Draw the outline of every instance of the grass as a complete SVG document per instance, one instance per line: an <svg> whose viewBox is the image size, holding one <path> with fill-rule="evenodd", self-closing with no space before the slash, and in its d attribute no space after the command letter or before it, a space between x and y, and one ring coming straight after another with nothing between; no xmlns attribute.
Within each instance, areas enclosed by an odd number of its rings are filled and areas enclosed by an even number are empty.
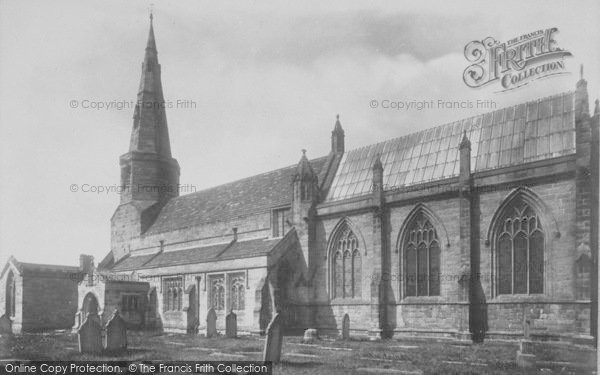
<svg viewBox="0 0 600 375"><path fill-rule="evenodd" d="M388 340L376 342L360 341L319 341L311 345L304 345L299 337L285 337L281 363L274 366L274 374L370 374L385 373L428 374L594 374L597 353L593 350L546 343L535 344L536 357L540 362L536 369L525 370L518 368L515 361L518 343L490 343L467 345L458 345L450 343ZM222 337L208 339L197 335L165 334L143 332L129 332L127 351L116 356L105 356L83 355L78 352L77 335L68 333L28 334L14 336L0 335L0 359L44 360L128 360L133 361L156 360L206 360L261 361L264 337L241 337L233 340Z"/></svg>

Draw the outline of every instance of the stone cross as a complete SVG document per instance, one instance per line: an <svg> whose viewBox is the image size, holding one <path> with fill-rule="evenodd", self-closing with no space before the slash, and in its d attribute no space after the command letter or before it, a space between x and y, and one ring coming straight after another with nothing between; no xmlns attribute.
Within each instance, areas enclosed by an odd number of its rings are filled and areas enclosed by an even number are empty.
<svg viewBox="0 0 600 375"><path fill-rule="evenodd" d="M236 338L237 336L237 318L236 314L231 311L226 317L226 337L231 338Z"/></svg>
<svg viewBox="0 0 600 375"><path fill-rule="evenodd" d="M105 347L106 351L115 352L121 351L127 348L127 332L126 323L124 319L119 314L118 310L115 310L113 315L108 322L106 326Z"/></svg>
<svg viewBox="0 0 600 375"><path fill-rule="evenodd" d="M263 361L267 362L278 363L281 358L281 354L283 338L282 321L282 317L280 313L277 313L267 327L265 344L263 354Z"/></svg>
<svg viewBox="0 0 600 375"><path fill-rule="evenodd" d="M217 317L216 313L213 307L208 310L206 321L206 336L207 338L214 337L217 335L216 323Z"/></svg>
<svg viewBox="0 0 600 375"><path fill-rule="evenodd" d="M89 312L86 316L85 320L81 326L78 330L79 353L97 354L101 354L103 348L101 336L102 328L97 319L93 318Z"/></svg>
<svg viewBox="0 0 600 375"><path fill-rule="evenodd" d="M342 339L344 340L348 340L350 336L350 331L349 333L350 327L350 322L349 315L347 314L345 314L343 318L342 325Z"/></svg>

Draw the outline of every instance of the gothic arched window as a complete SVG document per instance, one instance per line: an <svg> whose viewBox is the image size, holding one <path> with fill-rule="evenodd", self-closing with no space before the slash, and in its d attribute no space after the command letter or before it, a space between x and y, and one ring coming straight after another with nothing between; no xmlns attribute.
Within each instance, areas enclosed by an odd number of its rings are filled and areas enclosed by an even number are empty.
<svg viewBox="0 0 600 375"><path fill-rule="evenodd" d="M167 278L163 280L163 311L177 311L182 309L183 289L183 279L180 277L176 277L172 278Z"/></svg>
<svg viewBox="0 0 600 375"><path fill-rule="evenodd" d="M437 232L427 217L422 213L418 213L412 220L408 226L404 237L403 252L404 256L405 292L405 296L436 296L440 295L440 245Z"/></svg>
<svg viewBox="0 0 600 375"><path fill-rule="evenodd" d="M502 217L497 226L496 235L497 283L497 294L543 294L544 259L545 235L537 213L523 201L519 200L506 209L506 213Z"/></svg>
<svg viewBox="0 0 600 375"><path fill-rule="evenodd" d="M361 297L362 268L362 261L359 249L359 243L356 236L346 224L341 229L334 242L332 269L333 298L357 298Z"/></svg>
<svg viewBox="0 0 600 375"><path fill-rule="evenodd" d="M212 307L216 310L224 310L225 290L222 276L217 278L213 279L211 289Z"/></svg>
<svg viewBox="0 0 600 375"><path fill-rule="evenodd" d="M231 293L231 310L245 310L245 292L244 281L242 277L236 277L232 280L230 289Z"/></svg>
<svg viewBox="0 0 600 375"><path fill-rule="evenodd" d="M16 283L14 275L11 270L7 278L6 285L6 292L5 296L6 300L5 307L5 313L11 318L15 316L16 312Z"/></svg>

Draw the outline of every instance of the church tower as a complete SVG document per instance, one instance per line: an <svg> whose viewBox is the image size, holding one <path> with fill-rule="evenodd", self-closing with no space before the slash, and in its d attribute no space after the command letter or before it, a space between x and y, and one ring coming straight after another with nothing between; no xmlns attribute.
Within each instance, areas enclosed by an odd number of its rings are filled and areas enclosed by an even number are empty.
<svg viewBox="0 0 600 375"><path fill-rule="evenodd" d="M120 183L122 189L119 206L111 220L111 248L115 262L129 253L128 245L131 239L141 235L152 223L163 206L170 198L178 196L178 190L180 170L177 160L171 157L170 144L161 79L161 66L158 62L157 51L153 27L153 18L150 14L150 29L143 62L141 76L133 118L133 125L128 152L120 157L121 179Z"/></svg>

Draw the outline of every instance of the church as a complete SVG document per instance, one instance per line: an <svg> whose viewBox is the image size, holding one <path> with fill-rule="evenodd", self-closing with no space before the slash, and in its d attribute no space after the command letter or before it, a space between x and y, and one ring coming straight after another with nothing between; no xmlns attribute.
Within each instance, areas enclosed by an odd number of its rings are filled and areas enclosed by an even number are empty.
<svg viewBox="0 0 600 375"><path fill-rule="evenodd" d="M224 329L226 314L235 312L240 332L262 334L275 312L281 313L289 334L313 328L323 335L339 335L344 319L349 320L351 334L373 338L410 337L473 340L522 338L525 321L529 322L533 339L594 343L597 324L598 194L598 145L600 114L598 99L591 115L586 82L581 76L574 91L560 93L352 150L345 150L345 133L339 115L332 125L330 153L316 158L303 150L297 164L193 193L179 196L180 167L171 150L156 44L151 22L143 63L128 152L119 158L122 194L111 220L111 250L96 266L90 257L82 257L76 295L75 329L90 315L105 322L117 308L131 327L186 333L204 333L208 310L215 309L218 329ZM11 289L3 275L0 294Z"/></svg>

